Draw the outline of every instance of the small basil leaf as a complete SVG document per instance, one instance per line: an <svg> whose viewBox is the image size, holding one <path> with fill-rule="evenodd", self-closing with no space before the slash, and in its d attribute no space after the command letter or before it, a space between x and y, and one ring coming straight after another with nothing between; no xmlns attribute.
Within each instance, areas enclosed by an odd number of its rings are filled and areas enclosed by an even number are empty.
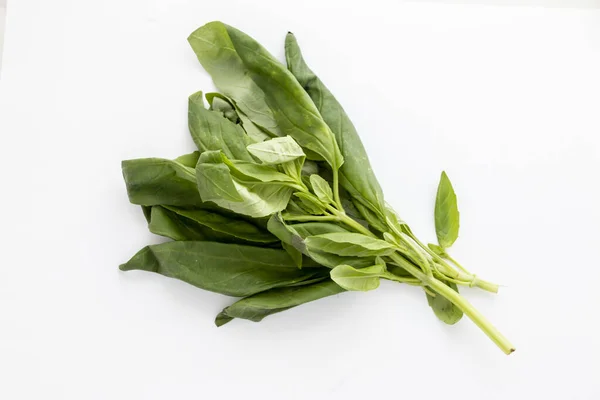
<svg viewBox="0 0 600 400"><path fill-rule="evenodd" d="M223 155L219 150L213 151L206 151L201 154L196 169L196 175L198 190L203 201L212 201L219 205L225 202L242 202L243 200L236 187L230 172L229 168L224 162Z"/></svg>
<svg viewBox="0 0 600 400"><path fill-rule="evenodd" d="M444 249L450 247L454 243L458 236L459 228L459 213L457 205L457 198L451 183L445 172L442 172L437 193L435 207L435 221L436 233L439 245Z"/></svg>
<svg viewBox="0 0 600 400"><path fill-rule="evenodd" d="M380 283L380 276L386 272L385 264L377 264L369 267L358 269L352 267L348 265L340 265L332 269L330 275L332 280L345 289L351 291L369 291L378 288Z"/></svg>
<svg viewBox="0 0 600 400"><path fill-rule="evenodd" d="M328 183L321 176L314 174L310 176L310 182L314 193L322 202L326 204L330 204L334 203L333 194L332 190Z"/></svg>
<svg viewBox="0 0 600 400"><path fill-rule="evenodd" d="M433 310L436 316L442 321L447 324L452 325L458 322L463 317L463 312L451 302L449 300L437 293L432 289L428 287L428 290L430 290L437 295L433 296L426 292L428 303ZM456 284L449 282L443 282L447 285L457 292L458 292L458 288Z"/></svg>
<svg viewBox="0 0 600 400"><path fill-rule="evenodd" d="M392 254L395 250L394 246L384 241L366 236L361 234L353 233L328 233L320 235L307 237L305 241L309 251L314 250L335 254L342 256L364 257L373 256L384 256Z"/></svg>
<svg viewBox="0 0 600 400"><path fill-rule="evenodd" d="M284 136L286 137L275 138L265 141L252 144L247 147L248 151L266 165L273 165L285 163L304 157L305 155L302 149L291 136Z"/></svg>

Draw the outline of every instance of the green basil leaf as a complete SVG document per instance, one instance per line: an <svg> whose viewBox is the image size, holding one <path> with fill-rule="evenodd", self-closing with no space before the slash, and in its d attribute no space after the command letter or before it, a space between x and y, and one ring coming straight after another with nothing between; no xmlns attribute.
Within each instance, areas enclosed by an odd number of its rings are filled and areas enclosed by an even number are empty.
<svg viewBox="0 0 600 400"><path fill-rule="evenodd" d="M442 172L437 193L435 207L435 221L436 233L440 246L445 249L451 247L457 238L459 230L459 214L456 195L449 179L445 172Z"/></svg>
<svg viewBox="0 0 600 400"><path fill-rule="evenodd" d="M380 278L386 271L385 264L377 264L369 267L358 269L348 265L340 265L332 269L330 273L331 279L344 289L351 291L370 291L378 288L380 284Z"/></svg>
<svg viewBox="0 0 600 400"><path fill-rule="evenodd" d="M329 163L333 170L337 170L344 161L331 130L323 120L311 99L290 72L255 40L231 26L216 21L204 25L191 34L188 40L200 62L212 77L216 85L224 94L233 99L238 107L256 124L278 136L291 136L303 147L319 155Z"/></svg>
<svg viewBox="0 0 600 400"><path fill-rule="evenodd" d="M179 163L187 167L194 169L197 163L200 156L200 152L198 151L194 151L194 152L177 157L174 161Z"/></svg>
<svg viewBox="0 0 600 400"><path fill-rule="evenodd" d="M122 170L130 203L149 206L164 204L178 206L201 206L202 202L197 189L195 173L193 169L185 166L177 161L157 158L147 158L143 159L127 160L122 162Z"/></svg>
<svg viewBox="0 0 600 400"><path fill-rule="evenodd" d="M444 249L441 247L437 245L430 243L426 246L436 254L441 257L446 257L447 255Z"/></svg>
<svg viewBox="0 0 600 400"><path fill-rule="evenodd" d="M329 270L322 268L299 269L284 250L268 249L251 246L195 241L176 241L145 247L119 268L124 271L141 270L153 272L183 281L203 289L232 296L244 297L270 289L297 283L325 275Z"/></svg>
<svg viewBox="0 0 600 400"><path fill-rule="evenodd" d="M232 173L237 177L241 179L250 178L260 182L282 182L297 183L293 178L278 171L274 167L266 165L260 165L258 164L240 161L232 161L224 159L224 162L232 169Z"/></svg>
<svg viewBox="0 0 600 400"><path fill-rule="evenodd" d="M325 122L331 129L345 161L340 170L340 183L351 195L355 199L380 216L383 216L385 205L383 193L370 164L367 154L355 128L342 107L333 95L307 65L304 60L294 34L288 33L285 44L286 59L288 68L309 95Z"/></svg>
<svg viewBox="0 0 600 400"><path fill-rule="evenodd" d="M333 194L332 190L327 181L318 175L314 174L310 176L310 182L314 193L322 202L326 204L330 204L334 203Z"/></svg>
<svg viewBox="0 0 600 400"><path fill-rule="evenodd" d="M345 290L331 280L325 280L325 281L313 284L294 287L286 287L269 290L240 300L223 310L217 317L215 321L216 325L220 326L234 318L240 318L258 322L270 315L287 310L293 307L326 297L344 292Z"/></svg>
<svg viewBox="0 0 600 400"><path fill-rule="evenodd" d="M296 160L296 159L306 157L302 149L291 136L286 136L272 139L258 143L250 144L247 148L248 151L266 165L272 165L281 164Z"/></svg>
<svg viewBox="0 0 600 400"><path fill-rule="evenodd" d="M302 206L309 214L320 215L325 212L325 206L313 198L314 197L303 192L295 192L294 194L300 201Z"/></svg>
<svg viewBox="0 0 600 400"><path fill-rule="evenodd" d="M243 197L239 194L229 168L224 162L223 154L218 150L206 151L201 154L196 169L196 177L198 190L203 201L211 201L225 208L232 209L224 204L228 205L232 202L243 202Z"/></svg>
<svg viewBox="0 0 600 400"><path fill-rule="evenodd" d="M234 123L226 118L219 112L207 110L204 106L202 92L197 92L189 97L188 118L189 129L193 140L201 152L221 150L229 159L248 161L254 161L246 147L254 142L245 133L241 126Z"/></svg>
<svg viewBox="0 0 600 400"><path fill-rule="evenodd" d="M152 206L151 209L150 219L148 225L148 229L154 234L170 238L174 240L194 240L196 241L207 240L207 235L202 231L202 227L192 223L187 225L182 218L180 218L174 213L161 206ZM209 239L214 241L214 238Z"/></svg>
<svg viewBox="0 0 600 400"><path fill-rule="evenodd" d="M432 289L429 286L428 289L437 295L433 296L426 292L428 303L433 310L436 316L442 321L447 324L452 325L458 322L463 317L463 312L446 298L438 294ZM457 292L459 291L457 285L451 282L443 282L447 285Z"/></svg>
<svg viewBox="0 0 600 400"><path fill-rule="evenodd" d="M177 207L167 206L163 207L173 212L182 217L220 233L226 234L239 239L250 242L267 243L274 243L279 240L270 233L247 221L237 218L236 219L206 210L198 209L185 209Z"/></svg>
<svg viewBox="0 0 600 400"><path fill-rule="evenodd" d="M364 257L373 256L384 256L392 254L396 249L390 244L384 241L360 234L347 232L349 233L330 233L307 237L305 241L309 251L313 250L335 254L342 256Z"/></svg>
<svg viewBox="0 0 600 400"><path fill-rule="evenodd" d="M361 216L367 223L371 227L380 232L384 233L388 231L388 228L385 223L381 221L377 214L372 211L367 207L366 207L361 203L357 201L353 202L353 204L357 209Z"/></svg>

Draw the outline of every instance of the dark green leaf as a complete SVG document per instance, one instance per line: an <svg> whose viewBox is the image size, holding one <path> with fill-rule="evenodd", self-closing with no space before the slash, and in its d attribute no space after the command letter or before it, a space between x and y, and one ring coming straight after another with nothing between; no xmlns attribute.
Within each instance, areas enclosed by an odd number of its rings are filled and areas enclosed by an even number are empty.
<svg viewBox="0 0 600 400"><path fill-rule="evenodd" d="M283 248L288 254L299 268L302 268L303 260L303 254L293 246L292 245L282 241L281 243Z"/></svg>
<svg viewBox="0 0 600 400"><path fill-rule="evenodd" d="M179 163L187 167L194 169L197 163L200 156L200 152L198 151L194 151L194 152L177 157L174 161Z"/></svg>
<svg viewBox="0 0 600 400"><path fill-rule="evenodd" d="M327 280L322 282L314 284L295 287L289 287L274 289L245 298L224 309L217 317L215 323L220 326L229 321L228 318L241 318L257 322L270 315L287 310L293 307L329 296L339 294L345 290L331 280Z"/></svg>
<svg viewBox="0 0 600 400"><path fill-rule="evenodd" d="M449 248L454 243L458 236L459 228L459 214L456 195L449 179L445 172L442 172L437 192L435 208L435 225L438 242L442 248Z"/></svg>
<svg viewBox="0 0 600 400"><path fill-rule="evenodd" d="M185 218L216 231L250 242L269 243L278 242L277 238L268 232L249 222L238 218L236 219L229 216L222 215L211 211L199 209L185 209L177 207L167 206L163 206L167 209Z"/></svg>
<svg viewBox="0 0 600 400"><path fill-rule="evenodd" d="M463 312L451 302L444 297L437 293L428 286L428 290L432 291L436 295L432 296L426 292L428 303L433 310L435 314L439 319L447 324L453 325L459 321L463 316ZM456 284L449 282L443 282L457 292L458 290Z"/></svg>
<svg viewBox="0 0 600 400"><path fill-rule="evenodd" d="M188 39L200 62L212 77L216 85L224 94L233 99L237 106L256 124L278 136L291 135L302 147L314 152L322 157L336 170L343 163L343 159L330 129L324 121L310 98L291 73L258 43L252 38L232 27L216 21L207 24L193 32Z"/></svg>
<svg viewBox="0 0 600 400"><path fill-rule="evenodd" d="M304 60L297 42L293 34L287 33L285 48L287 65L289 69L311 98L326 124L331 128L345 161L340 170L340 183L351 195L355 199L382 217L385 206L383 193L373 172L366 152L355 128L340 104L317 76L313 73Z"/></svg>
<svg viewBox="0 0 600 400"><path fill-rule="evenodd" d="M134 204L150 206L164 204L178 206L201 206L202 202L198 192L194 170L173 160L154 158L146 158L144 159L126 160L122 162L122 170L130 202Z"/></svg>
<svg viewBox="0 0 600 400"><path fill-rule="evenodd" d="M267 249L258 247L210 242L188 241L176 241L145 247L126 263L120 266L120 270L143 270L157 273L184 281L200 288L228 295L242 297L258 293L276 287L286 286L325 275L329 270L321 268L299 269L284 250Z"/></svg>

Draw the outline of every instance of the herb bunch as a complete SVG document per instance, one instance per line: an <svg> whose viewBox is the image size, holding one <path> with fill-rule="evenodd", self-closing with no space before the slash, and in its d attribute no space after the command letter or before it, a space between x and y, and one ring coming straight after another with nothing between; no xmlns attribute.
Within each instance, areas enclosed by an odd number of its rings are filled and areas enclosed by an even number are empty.
<svg viewBox="0 0 600 400"><path fill-rule="evenodd" d="M497 293L498 286L478 278L449 256L447 250L458 237L459 217L455 192L446 174L442 173L435 204L435 222L438 244L424 245L385 200L358 134L340 104L306 64L293 34L288 33L285 44L287 68L250 37L236 29L220 22L211 22L194 31L188 39L198 59L222 93L195 93L189 97L189 130L198 150L175 159L148 158L123 161L122 167L130 203L141 205L150 231L174 241L145 247L121 266L121 270L146 270L181 280L203 289L241 298L216 316L216 325L220 326L236 318L258 321L269 315L312 301L346 291L369 291L378 288L381 279L422 287L434 314L446 324L455 324L465 314L508 355L515 348L488 320L458 293L458 286L475 287Z"/></svg>

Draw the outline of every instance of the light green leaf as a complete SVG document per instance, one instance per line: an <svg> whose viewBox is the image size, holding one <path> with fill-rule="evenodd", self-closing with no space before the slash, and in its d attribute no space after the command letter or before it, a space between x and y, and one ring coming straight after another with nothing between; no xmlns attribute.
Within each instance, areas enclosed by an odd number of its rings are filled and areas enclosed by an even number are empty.
<svg viewBox="0 0 600 400"><path fill-rule="evenodd" d="M194 169L198 161L200 155L200 151L194 151L194 152L177 157L174 161L179 163L187 167Z"/></svg>
<svg viewBox="0 0 600 400"><path fill-rule="evenodd" d="M435 208L435 221L436 233L439 245L444 249L452 246L458 236L459 228L459 214L456 195L449 179L445 172L442 172L437 192Z"/></svg>
<svg viewBox="0 0 600 400"><path fill-rule="evenodd" d="M295 192L294 194L300 201L302 206L309 214L320 215L325 212L325 206L311 196L306 193L302 192Z"/></svg>
<svg viewBox="0 0 600 400"><path fill-rule="evenodd" d="M286 136L272 139L258 143L251 144L247 148L249 152L265 164L272 165L286 163L306 156L305 155L302 149L291 136Z"/></svg>
<svg viewBox="0 0 600 400"><path fill-rule="evenodd" d="M436 316L442 321L447 324L452 325L458 322L463 317L463 312L450 301L441 295L437 293L428 286L428 290L432 291L436 296L432 296L426 292L428 303L433 310ZM455 283L447 282L443 282L447 285L457 292L458 292L458 288Z"/></svg>
<svg viewBox="0 0 600 400"><path fill-rule="evenodd" d="M191 136L198 148L201 152L221 150L228 158L233 160L254 161L246 147L254 142L244 131L241 126L232 122L223 116L220 112L207 110L204 106L202 92L197 92L189 97L188 116L188 123Z"/></svg>
<svg viewBox="0 0 600 400"><path fill-rule="evenodd" d="M291 136L303 147L319 155L329 163L333 170L337 170L344 161L330 129L324 121L310 98L291 73L276 59L251 37L228 25L216 21L204 25L191 34L188 40L203 67L208 71L216 85L224 94L233 99L237 106L251 121L277 136Z"/></svg>
<svg viewBox="0 0 600 400"><path fill-rule="evenodd" d="M122 171L130 203L148 206L164 204L179 206L201 206L202 202L197 189L195 171L176 161L157 158L147 158L143 159L127 160L122 162Z"/></svg>
<svg viewBox="0 0 600 400"><path fill-rule="evenodd" d="M430 243L427 245L429 249L433 251L433 252L441 257L446 257L447 255L444 249L441 247L437 245Z"/></svg>
<svg viewBox="0 0 600 400"><path fill-rule="evenodd" d="M318 175L314 174L310 176L310 181L313 191L318 198L325 204L330 204L334 203L333 194L332 190L327 181Z"/></svg>
<svg viewBox="0 0 600 400"><path fill-rule="evenodd" d="M377 214L372 211L361 203L357 201L354 201L353 204L357 209L361 216L367 223L371 227L380 232L387 232L388 228L385 223L381 221Z"/></svg>
<svg viewBox="0 0 600 400"><path fill-rule="evenodd" d="M313 250L335 254L343 256L365 257L372 256L384 256L392 254L396 249L390 244L384 241L360 234L359 233L330 233L308 237L305 241L309 251Z"/></svg>
<svg viewBox="0 0 600 400"><path fill-rule="evenodd" d="M297 183L293 178L277 171L276 167L240 161L223 160L232 169L232 173L238 178L242 180L246 178L250 178L260 182L282 182Z"/></svg>
<svg viewBox="0 0 600 400"><path fill-rule="evenodd" d="M345 161L340 170L340 183L351 195L355 199L374 212L380 217L383 217L385 203L382 190L372 170L367 154L355 128L342 107L332 94L307 65L304 60L297 42L293 34L288 33L285 44L286 59L288 68L306 91L326 123L331 129Z"/></svg>
<svg viewBox="0 0 600 400"><path fill-rule="evenodd" d="M221 326L234 318L238 318L245 319L257 322L270 315L287 310L296 306L326 297L344 292L345 290L329 279L322 282L294 287L288 287L272 289L243 299L224 309L217 317L215 321L217 326Z"/></svg>
<svg viewBox="0 0 600 400"><path fill-rule="evenodd" d="M122 271L143 270L157 273L184 281L200 288L232 296L247 296L277 287L285 286L327 275L330 270L322 268L299 269L285 251L251 246L193 241L176 241L145 247L126 263L120 266Z"/></svg>
<svg viewBox="0 0 600 400"><path fill-rule="evenodd" d="M369 291L378 288L380 283L380 278L386 271L385 264L377 264L372 266L360 269L354 268L348 265L340 265L332 269L330 275L332 280L345 289L351 291Z"/></svg>
<svg viewBox="0 0 600 400"><path fill-rule="evenodd" d="M234 106L229 99L222 95L218 93L212 92L214 93L206 93L205 97L209 103L210 107L210 110L220 112L222 116L234 123L237 124L239 123L239 118Z"/></svg>

